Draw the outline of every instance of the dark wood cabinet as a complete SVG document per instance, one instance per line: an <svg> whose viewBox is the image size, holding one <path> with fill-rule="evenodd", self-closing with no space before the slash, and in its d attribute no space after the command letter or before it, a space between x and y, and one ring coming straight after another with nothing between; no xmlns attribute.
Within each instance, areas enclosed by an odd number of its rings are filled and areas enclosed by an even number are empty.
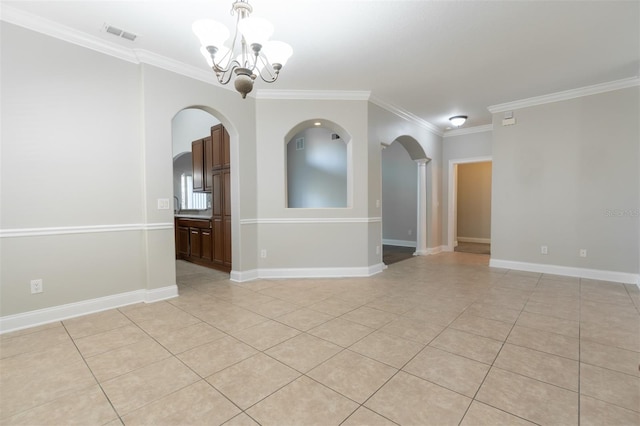
<svg viewBox="0 0 640 426"><path fill-rule="evenodd" d="M188 257L190 252L189 249L189 226L183 226L176 222L176 257L179 258Z"/></svg>
<svg viewBox="0 0 640 426"><path fill-rule="evenodd" d="M193 172L194 191L211 193L211 219L181 218L176 218L176 258L190 261L224 271L229 272L232 266L231 221L231 183L229 134L221 123L212 127L209 136L192 142Z"/></svg>
<svg viewBox="0 0 640 426"><path fill-rule="evenodd" d="M188 218L177 217L175 221L176 233L176 258L191 261L202 264L213 260L212 255L212 223L210 219Z"/></svg>
<svg viewBox="0 0 640 426"><path fill-rule="evenodd" d="M211 177L213 153L212 139L209 135L208 137L201 139L192 142L193 192L211 192Z"/></svg>
<svg viewBox="0 0 640 426"><path fill-rule="evenodd" d="M204 191L204 139L200 139L192 142L192 167L193 171L192 175L193 179L193 192L200 192Z"/></svg>

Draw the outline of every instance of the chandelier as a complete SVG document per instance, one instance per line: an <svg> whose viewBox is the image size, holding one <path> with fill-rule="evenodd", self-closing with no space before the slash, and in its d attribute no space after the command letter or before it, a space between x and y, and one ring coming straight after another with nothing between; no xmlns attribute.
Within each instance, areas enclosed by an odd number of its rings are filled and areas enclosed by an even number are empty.
<svg viewBox="0 0 640 426"><path fill-rule="evenodd" d="M224 85L228 84L235 75L234 86L244 99L252 91L254 81L258 76L267 83L272 83L276 81L282 68L293 52L292 47L283 42L268 40L274 30L273 25L265 19L250 16L253 9L246 0L237 0L232 4L231 15L236 15L236 26L234 34L229 44L225 47L225 42L229 39L230 33L226 26L214 20L206 19L195 21L192 26L192 30L199 39L201 44L201 52L216 75L219 82Z"/></svg>

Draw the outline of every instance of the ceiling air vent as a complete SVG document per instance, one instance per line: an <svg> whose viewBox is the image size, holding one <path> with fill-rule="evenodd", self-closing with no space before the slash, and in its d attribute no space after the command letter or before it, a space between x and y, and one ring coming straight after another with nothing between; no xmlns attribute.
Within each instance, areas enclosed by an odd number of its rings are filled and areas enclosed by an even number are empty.
<svg viewBox="0 0 640 426"><path fill-rule="evenodd" d="M137 37L137 35L133 33L125 31L116 27L110 25L104 24L104 28L106 32L114 35L134 42Z"/></svg>

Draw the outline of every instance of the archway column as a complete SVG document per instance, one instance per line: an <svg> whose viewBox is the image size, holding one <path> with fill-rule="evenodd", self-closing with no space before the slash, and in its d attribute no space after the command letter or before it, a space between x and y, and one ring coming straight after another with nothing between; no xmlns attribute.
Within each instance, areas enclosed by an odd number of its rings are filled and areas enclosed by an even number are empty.
<svg viewBox="0 0 640 426"><path fill-rule="evenodd" d="M416 256L428 255L427 246L427 181L427 177L426 166L429 159L418 159L420 160L415 160L417 164L417 177L418 181L417 188L417 218L416 241L416 250L413 255Z"/></svg>

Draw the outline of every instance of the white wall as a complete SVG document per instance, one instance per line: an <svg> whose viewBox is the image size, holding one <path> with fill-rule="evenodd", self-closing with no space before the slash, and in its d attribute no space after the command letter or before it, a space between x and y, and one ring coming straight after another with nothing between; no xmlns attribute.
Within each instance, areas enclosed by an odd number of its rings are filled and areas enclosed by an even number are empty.
<svg viewBox="0 0 640 426"><path fill-rule="evenodd" d="M505 127L501 126L502 114L494 114L493 156L492 261L497 260L575 268L577 272L610 271L637 275L639 270L639 231L640 223L639 143L640 88L635 87L520 109L513 112L518 124ZM540 245L548 245L548 256L540 253ZM582 258L577 255L582 248L587 249L588 257Z"/></svg>
<svg viewBox="0 0 640 426"><path fill-rule="evenodd" d="M416 241L417 207L417 163L411 159L405 148L398 142L394 142L383 150L381 154L382 172L382 206L383 228L383 242L386 244L415 247Z"/></svg>
<svg viewBox="0 0 640 426"><path fill-rule="evenodd" d="M0 178L2 197L0 220L1 265L0 310L2 316L94 298L143 289L146 285L144 262L145 248L142 229L96 232L97 227L117 227L145 223L141 142L140 75L138 66L2 22L1 27L2 149ZM43 278L44 293L31 295L29 280ZM69 233L73 227L82 229L82 233Z"/></svg>

